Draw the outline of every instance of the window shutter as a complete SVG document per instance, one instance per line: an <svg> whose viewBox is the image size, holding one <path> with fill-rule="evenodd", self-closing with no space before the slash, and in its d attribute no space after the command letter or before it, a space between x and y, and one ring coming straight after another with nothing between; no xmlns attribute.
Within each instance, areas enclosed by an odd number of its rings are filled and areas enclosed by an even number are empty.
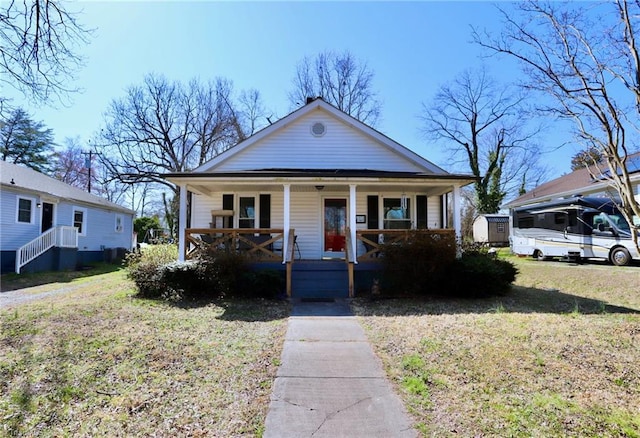
<svg viewBox="0 0 640 438"><path fill-rule="evenodd" d="M261 194L259 197L259 228L271 228L270 216L271 216L271 194Z"/></svg>
<svg viewBox="0 0 640 438"><path fill-rule="evenodd" d="M368 195L367 198L367 229L379 229L380 225L379 224L379 197L376 195Z"/></svg>
<svg viewBox="0 0 640 438"><path fill-rule="evenodd" d="M423 195L417 195L416 198L417 229L424 229L428 228L427 215L427 196Z"/></svg>
<svg viewBox="0 0 640 438"><path fill-rule="evenodd" d="M234 195L232 194L223 194L222 204L222 208L225 210L233 210L234 208Z"/></svg>

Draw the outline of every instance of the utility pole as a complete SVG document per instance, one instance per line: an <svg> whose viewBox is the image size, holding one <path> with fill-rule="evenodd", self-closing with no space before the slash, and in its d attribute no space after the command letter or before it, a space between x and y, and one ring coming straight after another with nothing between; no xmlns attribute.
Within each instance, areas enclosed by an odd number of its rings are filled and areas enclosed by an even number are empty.
<svg viewBox="0 0 640 438"><path fill-rule="evenodd" d="M99 153L95 152L94 152L90 150L89 152L82 152L83 156L84 155L89 157L85 159L85 166L88 170L88 192L91 193L91 173L92 161L93 155L100 155Z"/></svg>

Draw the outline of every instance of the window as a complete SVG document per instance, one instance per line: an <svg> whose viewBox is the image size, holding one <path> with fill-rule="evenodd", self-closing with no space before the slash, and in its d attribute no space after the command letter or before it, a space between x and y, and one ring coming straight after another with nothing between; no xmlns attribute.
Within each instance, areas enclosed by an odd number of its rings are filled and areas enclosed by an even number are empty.
<svg viewBox="0 0 640 438"><path fill-rule="evenodd" d="M407 229L411 228L410 211L410 200L405 198L404 203L402 198L385 198L383 201L383 218L384 229Z"/></svg>
<svg viewBox="0 0 640 438"><path fill-rule="evenodd" d="M123 231L123 225L124 221L123 220L123 216L119 214L116 214L115 219L115 232L118 233L122 233Z"/></svg>
<svg viewBox="0 0 640 438"><path fill-rule="evenodd" d="M86 209L76 207L73 210L73 226L77 228L80 235L86 235Z"/></svg>
<svg viewBox="0 0 640 438"><path fill-rule="evenodd" d="M498 222L497 225L497 232L500 233L505 233L505 223L503 222Z"/></svg>
<svg viewBox="0 0 640 438"><path fill-rule="evenodd" d="M16 222L30 224L34 223L34 200L30 198L18 197L17 200L17 213Z"/></svg>
<svg viewBox="0 0 640 438"><path fill-rule="evenodd" d="M239 215L238 224L239 228L255 228L255 197L239 197Z"/></svg>

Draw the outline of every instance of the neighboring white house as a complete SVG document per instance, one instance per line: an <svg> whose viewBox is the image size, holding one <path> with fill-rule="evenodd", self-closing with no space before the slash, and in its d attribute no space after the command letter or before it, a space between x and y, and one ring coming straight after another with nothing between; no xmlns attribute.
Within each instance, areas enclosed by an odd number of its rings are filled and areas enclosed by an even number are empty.
<svg viewBox="0 0 640 438"><path fill-rule="evenodd" d="M107 252L120 248L131 250L133 242L133 211L23 166L0 161L0 244L1 272L25 271L30 272L49 270L72 269L87 263L103 260Z"/></svg>
<svg viewBox="0 0 640 438"><path fill-rule="evenodd" d="M479 216L474 220L473 227L473 234L474 242L483 243L494 245L508 245L509 241L509 215L495 214L484 214Z"/></svg>
<svg viewBox="0 0 640 438"><path fill-rule="evenodd" d="M379 230L425 229L436 230L447 228L447 210L452 211L455 232L460 235L460 188L476 180L469 175L451 174L370 127L319 98L308 100L307 104L250 137L191 172L168 174L166 178L180 186L180 258L188 257L189 247L197 241L197 236L222 228L231 233L249 230L263 248L284 249L285 262L288 254L306 260L351 260L355 263L374 246L382 235Z"/></svg>

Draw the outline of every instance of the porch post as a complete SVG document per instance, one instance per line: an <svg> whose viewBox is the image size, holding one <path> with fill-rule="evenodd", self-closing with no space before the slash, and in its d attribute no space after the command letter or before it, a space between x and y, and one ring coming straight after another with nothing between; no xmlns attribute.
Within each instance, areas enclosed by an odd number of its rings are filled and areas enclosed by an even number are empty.
<svg viewBox="0 0 640 438"><path fill-rule="evenodd" d="M288 247L288 241L290 236L288 235L290 228L290 184L284 184L284 198L283 202L284 206L283 223L284 232L283 249L283 257L284 253Z"/></svg>
<svg viewBox="0 0 640 438"><path fill-rule="evenodd" d="M460 186L456 184L453 188L453 227L455 232L456 238L461 241L462 237L461 222L461 199Z"/></svg>
<svg viewBox="0 0 640 438"><path fill-rule="evenodd" d="M186 235L187 207L187 188L186 184L181 184L180 188L179 223L178 238L178 261L184 261L186 256Z"/></svg>
<svg viewBox="0 0 640 438"><path fill-rule="evenodd" d="M350 237L352 248L350 248L351 254L353 254L355 259L357 259L357 254L356 249L357 247L356 236L356 185L355 184L349 184L350 192L349 199L350 203L349 208L349 217Z"/></svg>

